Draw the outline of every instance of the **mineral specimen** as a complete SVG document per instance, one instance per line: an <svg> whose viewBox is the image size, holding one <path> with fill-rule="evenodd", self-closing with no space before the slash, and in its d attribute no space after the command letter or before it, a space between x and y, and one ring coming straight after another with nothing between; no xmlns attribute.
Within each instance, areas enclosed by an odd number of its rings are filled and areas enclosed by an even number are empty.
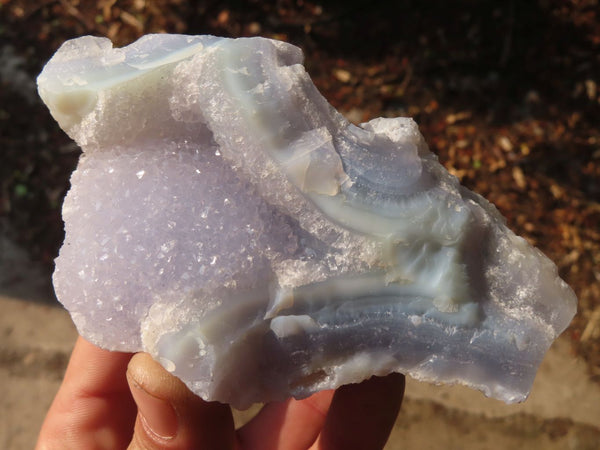
<svg viewBox="0 0 600 450"><path fill-rule="evenodd" d="M302 66L302 52L291 44L260 38L227 40L210 36L149 35L124 48L114 48L107 38L84 37L64 43L38 77L39 93L61 126L84 150L63 207L66 237L55 267L54 283L58 298L68 309L81 334L93 343L112 350L147 351L203 398L240 406L301 396L399 370L421 380L469 385L508 403L525 400L543 355L575 314L576 298L546 257L512 233L492 204L463 187L437 162L411 118L376 119L356 127L343 118L318 92Z"/></svg>

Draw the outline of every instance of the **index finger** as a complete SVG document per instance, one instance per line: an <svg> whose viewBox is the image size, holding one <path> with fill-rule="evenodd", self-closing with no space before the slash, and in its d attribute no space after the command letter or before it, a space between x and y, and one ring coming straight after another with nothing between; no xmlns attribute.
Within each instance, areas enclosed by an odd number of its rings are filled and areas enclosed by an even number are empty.
<svg viewBox="0 0 600 450"><path fill-rule="evenodd" d="M127 353L113 352L100 349L79 336L73 351L61 386L48 412L40 433L37 448L42 449L63 448L125 448L131 438L136 412L136 408L130 393L126 378L127 365L132 355Z"/></svg>
<svg viewBox="0 0 600 450"><path fill-rule="evenodd" d="M319 450L342 449L382 449L385 445L400 409L404 394L405 382L405 376L396 372L383 377L373 377L358 384L351 384L343 386L337 389L332 401L323 429L316 443L311 449Z"/></svg>

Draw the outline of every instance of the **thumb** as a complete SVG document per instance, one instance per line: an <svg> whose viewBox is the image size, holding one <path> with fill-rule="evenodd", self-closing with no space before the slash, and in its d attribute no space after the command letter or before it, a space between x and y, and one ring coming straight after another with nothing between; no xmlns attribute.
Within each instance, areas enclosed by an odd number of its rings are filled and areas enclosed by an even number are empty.
<svg viewBox="0 0 600 450"><path fill-rule="evenodd" d="M182 381L170 374L148 354L138 352L130 361L127 370L127 380L138 410L133 437L129 449L182 449L186 448L205 449L232 449L234 445L234 426L230 408L226 405L215 402L206 402L191 392Z"/></svg>

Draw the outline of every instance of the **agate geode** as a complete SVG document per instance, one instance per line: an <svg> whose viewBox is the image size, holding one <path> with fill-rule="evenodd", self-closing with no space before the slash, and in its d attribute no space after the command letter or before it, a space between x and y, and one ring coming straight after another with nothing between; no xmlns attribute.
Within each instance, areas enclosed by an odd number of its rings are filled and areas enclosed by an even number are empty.
<svg viewBox="0 0 600 450"><path fill-rule="evenodd" d="M84 37L64 43L38 77L39 93L61 126L84 150L63 207L66 237L56 264L54 282L57 296L70 312L81 334L96 345L113 350L149 352L201 397L244 407L252 403L298 397L389 372L405 372L420 380L466 384L509 403L526 398L541 360L555 337L563 331L575 313L576 298L547 257L510 231L494 206L460 185L428 149L413 119L375 119L358 127L348 122L320 95L303 68L301 50L286 43L260 38L231 40L209 36L149 35L122 49L115 49L107 38Z"/></svg>

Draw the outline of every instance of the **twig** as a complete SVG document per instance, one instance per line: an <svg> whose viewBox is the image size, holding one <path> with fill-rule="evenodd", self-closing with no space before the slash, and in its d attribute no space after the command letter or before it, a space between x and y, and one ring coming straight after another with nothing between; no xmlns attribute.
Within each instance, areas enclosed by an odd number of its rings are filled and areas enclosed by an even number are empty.
<svg viewBox="0 0 600 450"><path fill-rule="evenodd" d="M592 338L595 331L600 322L600 306L593 311L587 324L581 336L580 341L585 342L591 338Z"/></svg>

